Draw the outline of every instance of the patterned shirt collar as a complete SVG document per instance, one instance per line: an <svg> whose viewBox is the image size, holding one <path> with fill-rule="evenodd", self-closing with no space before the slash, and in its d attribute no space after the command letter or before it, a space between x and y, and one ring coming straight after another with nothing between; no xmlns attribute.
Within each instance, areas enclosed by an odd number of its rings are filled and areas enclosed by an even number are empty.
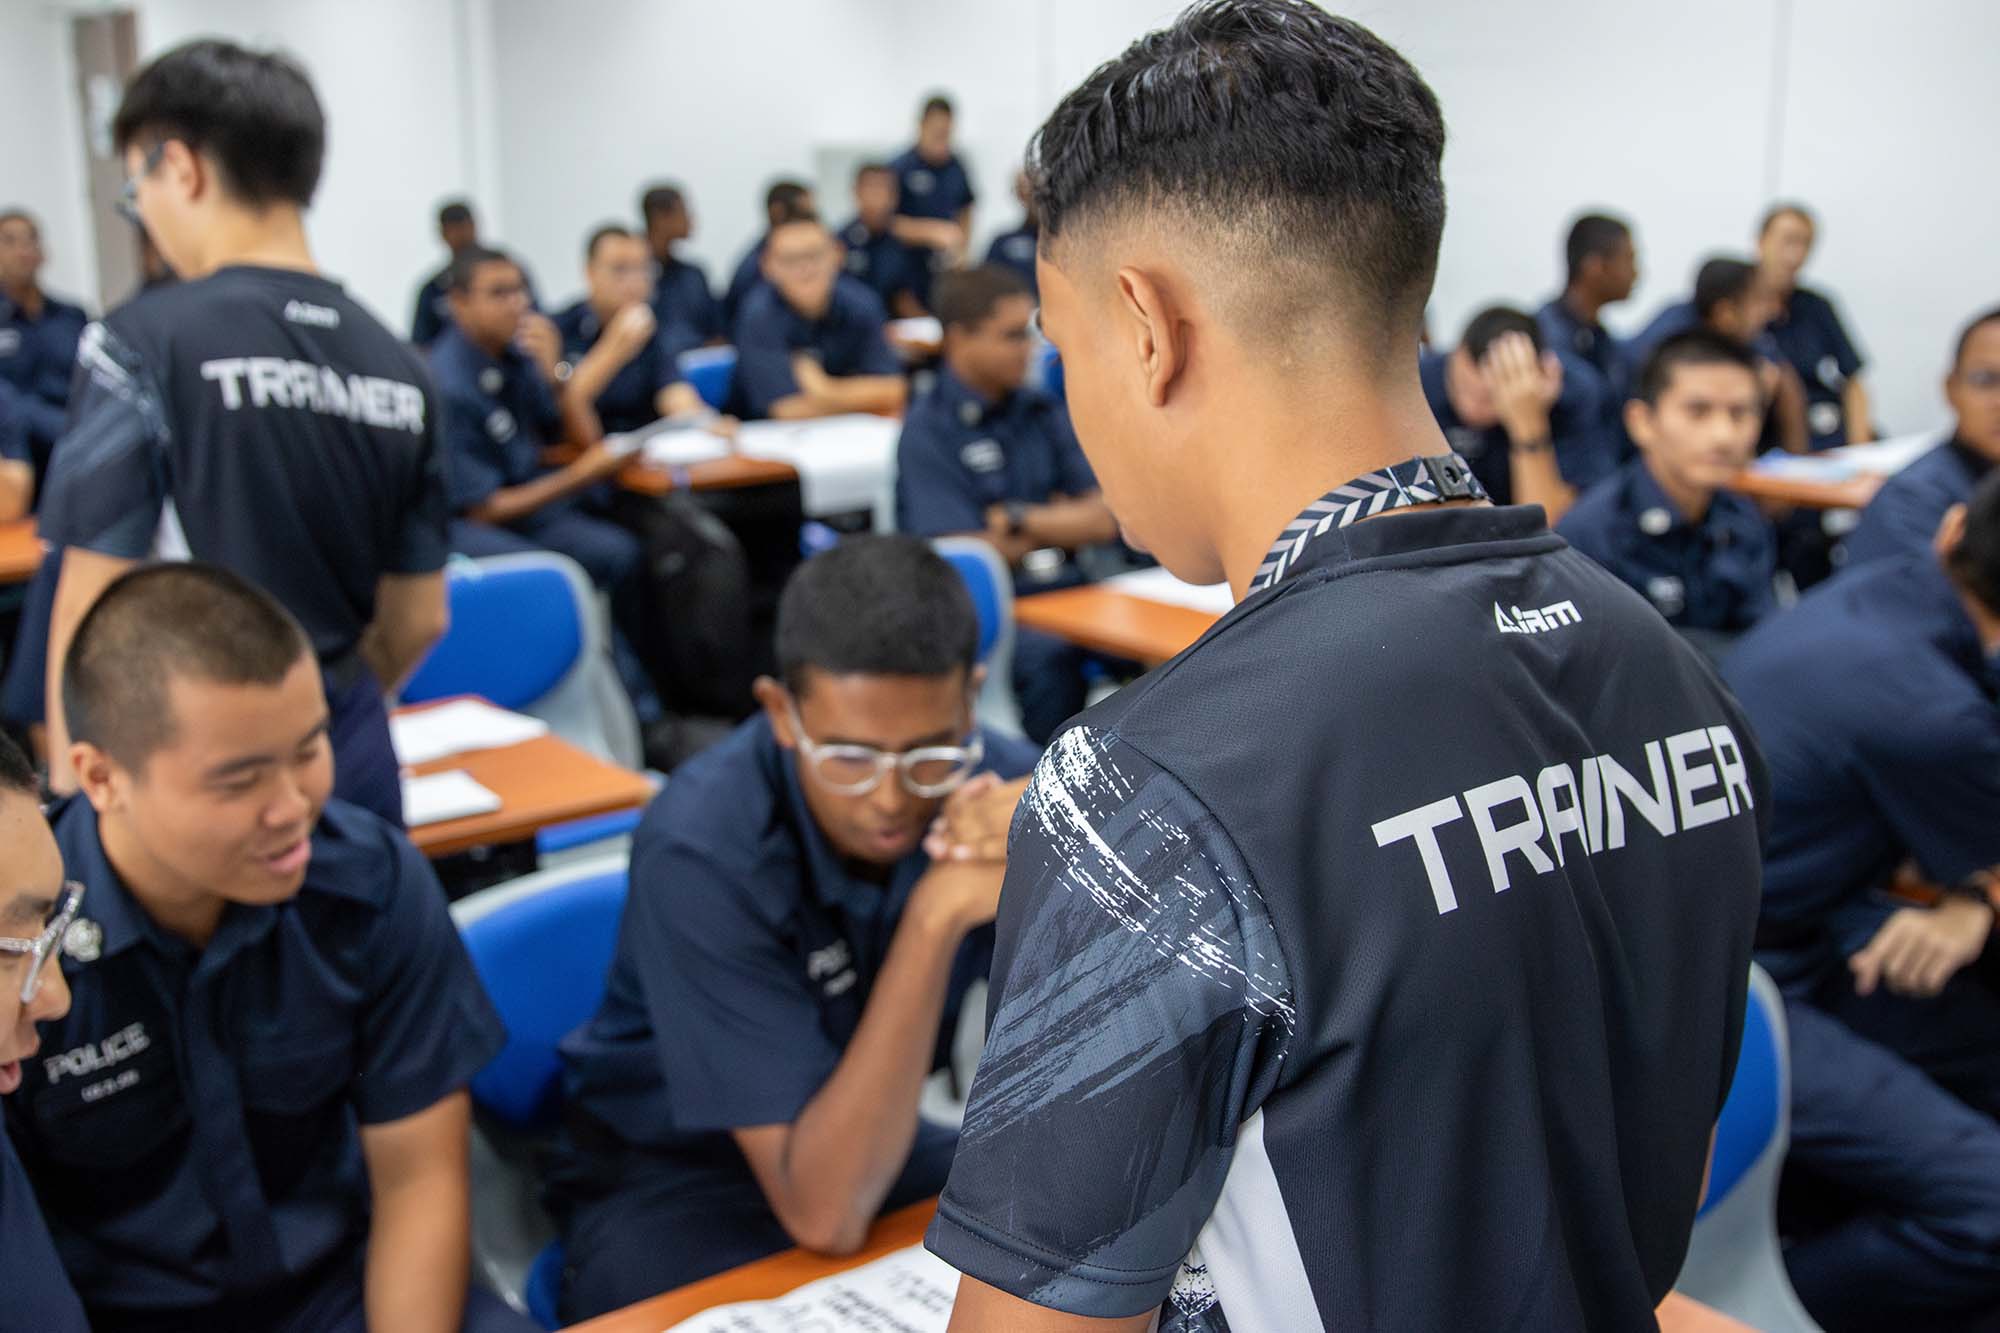
<svg viewBox="0 0 2000 1333"><path fill-rule="evenodd" d="M1465 461L1453 452L1430 457L1419 457L1363 476L1333 489L1307 506L1280 534L1252 579L1248 591L1254 593L1277 584L1296 564L1300 555L1313 540L1332 529L1397 508L1446 500L1487 499L1487 494Z"/></svg>

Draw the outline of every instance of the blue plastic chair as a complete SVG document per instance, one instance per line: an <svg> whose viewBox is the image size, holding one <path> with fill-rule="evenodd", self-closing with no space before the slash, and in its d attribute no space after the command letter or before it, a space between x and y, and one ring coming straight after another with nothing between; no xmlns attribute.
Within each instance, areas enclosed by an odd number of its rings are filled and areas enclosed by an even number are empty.
<svg viewBox="0 0 2000 1333"><path fill-rule="evenodd" d="M966 536L939 537L931 544L964 579L979 620L979 658L988 673L978 702L979 719L984 725L1019 736L1023 731L1011 680L1015 635L1012 574L997 550L983 539Z"/></svg>
<svg viewBox="0 0 2000 1333"><path fill-rule="evenodd" d="M627 872L624 857L597 858L490 888L460 901L451 908L476 971L507 1028L507 1045L471 1081L471 1095L483 1114L525 1137L548 1133L558 1121L562 1070L556 1047L562 1038L593 1015L601 1002L626 896ZM475 1131L473 1148L474 1262L484 1280L513 1305L552 1329L557 1327L556 1306L564 1260L554 1229L540 1207L535 1179L505 1162L484 1135Z"/></svg>
<svg viewBox="0 0 2000 1333"><path fill-rule="evenodd" d="M1045 392L1059 401L1066 401L1064 369L1059 352L1055 346L1051 344L1043 347L1040 365L1042 386Z"/></svg>
<svg viewBox="0 0 2000 1333"><path fill-rule="evenodd" d="M687 350L680 355L677 363L682 375L708 406L717 411L723 411L730 398L738 356L734 347L704 347Z"/></svg>
<svg viewBox="0 0 2000 1333"><path fill-rule="evenodd" d="M1742 1044L1730 1091L1716 1123L1716 1139L1708 1189L1700 1207L1677 1289L1692 1298L1769 1333L1807 1333L1818 1328L1795 1295L1785 1270L1775 1219L1778 1178L1788 1144L1790 1092L1788 1047L1782 997L1768 975L1753 963Z"/></svg>

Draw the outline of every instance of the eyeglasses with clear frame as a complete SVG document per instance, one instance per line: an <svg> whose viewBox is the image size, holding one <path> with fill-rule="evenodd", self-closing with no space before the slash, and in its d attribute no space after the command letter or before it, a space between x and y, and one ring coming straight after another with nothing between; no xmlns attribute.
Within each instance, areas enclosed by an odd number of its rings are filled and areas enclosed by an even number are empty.
<svg viewBox="0 0 2000 1333"><path fill-rule="evenodd" d="M143 220L138 208L137 187L140 179L151 174L159 165L163 157L167 140L162 140L146 152L138 175L127 178L122 185L116 204L116 210L125 220L135 226L143 226Z"/></svg>
<svg viewBox="0 0 2000 1333"><path fill-rule="evenodd" d="M20 991L20 1003L29 1004L38 992L43 970L49 962L61 958L65 934L78 915L85 887L75 880L64 883L44 930L34 940L0 936L0 952L27 956L30 960Z"/></svg>
<svg viewBox="0 0 2000 1333"><path fill-rule="evenodd" d="M933 799L944 796L962 786L985 756L983 739L975 728L968 744L960 746L923 746L896 754L860 744L822 744L811 739L805 731L795 701L787 699L790 718L804 766L821 785L838 795L859 796L874 791L889 771L895 769L905 790L918 798Z"/></svg>

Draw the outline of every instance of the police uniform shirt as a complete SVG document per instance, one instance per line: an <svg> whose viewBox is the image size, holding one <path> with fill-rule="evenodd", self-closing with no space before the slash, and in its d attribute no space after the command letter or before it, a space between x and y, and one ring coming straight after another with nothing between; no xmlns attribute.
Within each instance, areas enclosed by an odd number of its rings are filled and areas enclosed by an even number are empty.
<svg viewBox="0 0 2000 1333"><path fill-rule="evenodd" d="M1768 614L1775 606L1772 583L1776 566L1776 544L1772 526L1753 502L1725 490L1715 493L1702 520L1691 522L1665 494L1642 458L1632 461L1582 494L1557 525L1557 533L1648 599L1670 624L1695 630L1742 631Z"/></svg>
<svg viewBox="0 0 2000 1333"><path fill-rule="evenodd" d="M1580 491L1612 472L1618 464L1619 446L1605 426L1601 381L1590 370L1559 352L1565 371L1559 397L1549 410L1550 437L1561 478ZM1513 503L1510 440L1504 428L1498 424L1482 429L1462 425L1446 390L1448 354L1427 349L1420 354L1420 380L1434 416L1454 451L1464 458L1496 505Z"/></svg>
<svg viewBox="0 0 2000 1333"><path fill-rule="evenodd" d="M19 392L19 406L29 438L44 456L63 431L80 339L89 319L83 308L44 295L41 313L33 318L5 296L0 296L0 378Z"/></svg>
<svg viewBox="0 0 2000 1333"><path fill-rule="evenodd" d="M977 201L966 170L954 153L941 165L935 165L923 158L917 148L913 147L889 162L899 181L899 213L910 217L956 221L960 212Z"/></svg>
<svg viewBox="0 0 2000 1333"><path fill-rule="evenodd" d="M1846 985L1844 960L1865 945L1900 903L1881 892L1904 861L1913 859L1926 879L1949 888L2000 862L2000 710L1994 702L1994 675L1969 616L1934 554L1925 549L1852 569L1808 592L1798 604L1744 637L1723 663L1723 675L1752 721L1769 762L1775 794L1765 862L1757 957L1781 984L1795 991L1821 982Z"/></svg>
<svg viewBox="0 0 2000 1333"><path fill-rule="evenodd" d="M691 332L695 343L704 343L726 336L727 330L719 304L712 294L705 271L695 263L670 255L668 259L659 263L650 304L661 328L679 326Z"/></svg>
<svg viewBox="0 0 2000 1333"><path fill-rule="evenodd" d="M1817 450L1845 445L1849 440L1843 398L1846 383L1866 365L1850 339L1833 304L1819 292L1803 287L1795 289L1768 330L1782 357L1797 372L1805 388L1811 449Z"/></svg>
<svg viewBox="0 0 2000 1333"><path fill-rule="evenodd" d="M429 862L380 819L337 800L328 804L314 833L304 886L293 900L270 906L229 905L207 947L198 949L154 924L109 866L89 802L72 798L52 820L68 871L87 886L84 915L71 928L62 965L73 999L66 1018L41 1024L41 1050L6 1109L8 1126L41 1199L62 1260L102 1331L151 1313L187 1312L189 1328L268 1328L323 1280L352 1273L368 1234L370 1193L358 1128L403 1120L461 1089L503 1046L505 1032L472 970Z"/></svg>
<svg viewBox="0 0 2000 1333"><path fill-rule="evenodd" d="M1059 496L1076 496L1095 492L1099 487L1061 403L1025 386L996 403L986 402L946 367L939 371L934 386L907 414L898 444L896 486L898 530L924 537L985 531L987 508L1010 501L1041 505Z"/></svg>
<svg viewBox="0 0 2000 1333"><path fill-rule="evenodd" d="M569 1105L629 1146L675 1150L679 1159L747 1180L748 1170L727 1134L734 1128L792 1122L830 1076L856 1031L911 892L930 864L920 848L896 864L879 883L860 877L821 833L805 801L793 755L779 747L767 720L759 715L684 766L651 805L634 837L630 889L604 999L594 1019L562 1043ZM968 939L955 966L939 1043L948 1046L965 986L985 973L992 935L985 930ZM987 731L984 770L1012 779L1031 769L1037 752L1022 740Z"/></svg>
<svg viewBox="0 0 2000 1333"><path fill-rule="evenodd" d="M760 284L747 298L736 325L737 363L733 388L743 416L765 418L775 402L799 391L792 369L792 357L802 352L814 358L830 376L901 375L902 367L885 340L886 313L880 299L864 285L843 274L836 281L826 312L813 321L795 311L772 285Z"/></svg>
<svg viewBox="0 0 2000 1333"><path fill-rule="evenodd" d="M1887 480L1864 508L1856 526L1843 543L1848 566L1930 549L1943 516L1954 505L1968 502L1979 483L1994 464L1954 437L1927 452Z"/></svg>
<svg viewBox="0 0 2000 1333"><path fill-rule="evenodd" d="M33 462L27 427L27 413L19 393L10 383L0 380L0 459L18 462Z"/></svg>
<svg viewBox="0 0 2000 1333"><path fill-rule="evenodd" d="M1742 1024L1765 786L1747 725L1703 661L1634 594L1548 531L1534 508L1471 506L1330 526L1185 653L1080 716L1041 759L1013 825L989 1003L989 1034L929 1246L961 1271L1033 1303L1084 1316L1127 1317L1158 1307L1162 1330L1463 1329L1504 1326L1545 1331L1648 1327L1681 1267L1715 1115L1729 1086ZM1344 503L1337 491L1304 514L1288 535Z"/></svg>
<svg viewBox="0 0 2000 1333"><path fill-rule="evenodd" d="M989 247L986 259L987 264L1005 267L1024 279L1032 293L1038 293L1036 262L1038 242L1038 228L1031 225L1025 225L996 236Z"/></svg>
<svg viewBox="0 0 2000 1333"><path fill-rule="evenodd" d="M1630 386L1631 377L1623 343L1596 321L1586 323L1578 318L1559 296L1545 304L1535 315L1546 346L1566 353L1594 369L1603 381L1614 400L1621 404Z"/></svg>
<svg viewBox="0 0 2000 1333"><path fill-rule="evenodd" d="M733 333L745 302L751 292L766 284L761 271L761 262L768 239L768 233L758 239L738 261L723 299L721 314L726 332Z"/></svg>
<svg viewBox="0 0 2000 1333"><path fill-rule="evenodd" d="M442 468L434 397L421 359L329 279L296 271L230 265L205 278L159 289L120 308L88 328L79 349L78 397L40 504L41 534L54 545L81 547L121 559L180 554L226 566L270 591L303 624L323 662L351 651L374 616L377 583L386 574L423 574L442 568L447 552Z"/></svg>
<svg viewBox="0 0 2000 1333"><path fill-rule="evenodd" d="M926 254L898 240L891 231L873 232L856 216L838 233L846 248L845 272L875 293L887 309L894 310L894 298L900 293L917 294L927 288L928 260Z"/></svg>
<svg viewBox="0 0 2000 1333"><path fill-rule="evenodd" d="M5 1133L0 1131L0 1327L38 1333L89 1333L83 1309L62 1267L28 1179Z"/></svg>
<svg viewBox="0 0 2000 1333"><path fill-rule="evenodd" d="M476 347L455 327L443 334L431 349L431 365L442 401L446 488L451 513L462 514L478 506L495 491L529 482L546 470L541 454L561 433L560 414L552 391L537 365L512 344L497 358Z"/></svg>
<svg viewBox="0 0 2000 1333"><path fill-rule="evenodd" d="M677 354L699 341L694 332L678 324L659 325L644 349L618 371L594 402L601 425L606 433L628 432L642 429L660 418L657 402L658 393L683 379L677 365ZM582 361L603 334L602 322L587 300L578 301L553 317L562 339L565 357L573 364Z"/></svg>

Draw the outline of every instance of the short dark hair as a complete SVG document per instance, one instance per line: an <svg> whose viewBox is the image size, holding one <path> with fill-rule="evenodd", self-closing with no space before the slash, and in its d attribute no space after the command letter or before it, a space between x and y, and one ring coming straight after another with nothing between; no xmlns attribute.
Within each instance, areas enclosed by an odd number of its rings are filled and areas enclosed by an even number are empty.
<svg viewBox="0 0 2000 1333"><path fill-rule="evenodd" d="M778 605L775 641L777 662L787 687L802 694L809 669L836 675L940 676L956 670L970 671L977 662L979 623L969 594L958 572L924 541L907 535L866 535L851 537L803 564L788 581Z"/></svg>
<svg viewBox="0 0 2000 1333"><path fill-rule="evenodd" d="M1273 312L1269 297L1259 303L1260 323L1281 331L1322 310L1361 310L1385 357L1398 356L1418 331L1435 272L1446 207L1440 166L1446 133L1436 96L1406 59L1368 30L1303 0L1202 0L1166 28L1143 37L1068 94L1030 141L1032 192L1045 243L1097 217L1137 211L1174 214L1231 250L1231 263L1255 269L1260 255L1287 268L1270 286L1297 306ZM1353 300L1329 302L1316 278L1330 273Z"/></svg>
<svg viewBox="0 0 2000 1333"><path fill-rule="evenodd" d="M2000 615L2000 469L1987 475L1974 490L1967 503L1963 536L1957 546L1946 555L1945 564L1954 581L1992 614Z"/></svg>
<svg viewBox="0 0 2000 1333"><path fill-rule="evenodd" d="M506 252L497 248L475 245L468 248L453 258L446 271L447 291L457 293L469 292L479 267L491 263L506 263L518 267L517 262Z"/></svg>
<svg viewBox="0 0 2000 1333"><path fill-rule="evenodd" d="M1697 272L1692 302L1699 318L1706 322L1722 301L1740 300L1750 289L1756 277L1756 265L1735 258L1717 257L1705 261Z"/></svg>
<svg viewBox="0 0 2000 1333"><path fill-rule="evenodd" d="M768 187L765 197L767 214L783 215L807 210L803 209L804 202L812 193L811 188L798 181L786 179L777 181Z"/></svg>
<svg viewBox="0 0 2000 1333"><path fill-rule="evenodd" d="M1459 342L1475 362L1482 360L1495 341L1510 333L1519 333L1527 336L1538 354L1545 349L1537 320L1518 308L1495 304L1480 311L1468 323Z"/></svg>
<svg viewBox="0 0 2000 1333"><path fill-rule="evenodd" d="M680 187L669 184L657 184L644 189L639 202L642 219L649 223L657 217L666 216L685 207L685 196Z"/></svg>
<svg viewBox="0 0 2000 1333"><path fill-rule="evenodd" d="M41 230L38 220L23 207L11 206L0 210L0 225L14 221L26 222L39 238Z"/></svg>
<svg viewBox="0 0 2000 1333"><path fill-rule="evenodd" d="M927 118L936 112L949 116L955 116L955 109L952 101L945 94L932 94L923 102L919 120Z"/></svg>
<svg viewBox="0 0 2000 1333"><path fill-rule="evenodd" d="M886 163L878 160L871 160L860 163L855 169L853 176L853 182L857 185L868 176L880 174L895 175L894 169Z"/></svg>
<svg viewBox="0 0 2000 1333"><path fill-rule="evenodd" d="M808 209L801 209L788 212L772 225L771 230L773 234L780 228L803 223L822 227L826 225L818 213Z"/></svg>
<svg viewBox="0 0 2000 1333"><path fill-rule="evenodd" d="M437 213L437 222L440 227L474 222L474 215L469 203L463 200L452 200L442 204Z"/></svg>
<svg viewBox="0 0 2000 1333"><path fill-rule="evenodd" d="M586 243L585 256L587 262L593 260L601 243L610 238L644 239L623 224L607 222L598 226L590 233Z"/></svg>
<svg viewBox="0 0 2000 1333"><path fill-rule="evenodd" d="M1650 353L1638 377L1635 396L1654 406L1671 384L1674 371L1685 366L1724 364L1741 368L1756 381L1758 368L1755 356L1741 343L1705 329L1694 329L1665 338Z"/></svg>
<svg viewBox="0 0 2000 1333"><path fill-rule="evenodd" d="M147 145L178 138L192 151L209 154L218 165L225 191L239 202L258 207L280 202L309 206L321 175L326 143L326 119L307 74L297 62L277 53L255 52L230 42L210 39L191 42L164 53L140 70L130 81L113 123L113 139L120 152L144 140Z"/></svg>
<svg viewBox="0 0 2000 1333"><path fill-rule="evenodd" d="M939 276L932 291L931 304L934 313L945 329L976 326L993 314L1001 302L1011 297L1033 297L1024 279L1012 270L998 265L983 265L974 268L951 271Z"/></svg>
<svg viewBox="0 0 2000 1333"><path fill-rule="evenodd" d="M1767 233L1773 224L1780 218L1788 215L1797 217L1811 229L1816 230L1817 225L1814 215L1802 204L1791 201L1782 201L1769 206L1761 220L1758 233L1760 237Z"/></svg>
<svg viewBox="0 0 2000 1333"><path fill-rule="evenodd" d="M1994 306L1975 316L1961 331L1957 340L1953 361L1954 370L1962 364L1975 334L1982 328L1990 324L2000 323L2000 306Z"/></svg>
<svg viewBox="0 0 2000 1333"><path fill-rule="evenodd" d="M302 628L274 598L232 571L196 561L142 565L114 579L83 617L65 655L60 689L71 737L97 746L135 770L174 735L167 689L172 678L187 677L223 685L277 685L314 649Z"/></svg>
<svg viewBox="0 0 2000 1333"><path fill-rule="evenodd" d="M1573 223L1566 239L1565 252L1567 280L1574 283L1579 276L1584 261L1592 257L1608 259L1616 253L1621 243L1629 240L1631 233L1629 225L1621 219L1603 213L1587 213L1578 217Z"/></svg>
<svg viewBox="0 0 2000 1333"><path fill-rule="evenodd" d="M25 752L5 731L0 731L0 789L39 798L40 784L35 768Z"/></svg>

